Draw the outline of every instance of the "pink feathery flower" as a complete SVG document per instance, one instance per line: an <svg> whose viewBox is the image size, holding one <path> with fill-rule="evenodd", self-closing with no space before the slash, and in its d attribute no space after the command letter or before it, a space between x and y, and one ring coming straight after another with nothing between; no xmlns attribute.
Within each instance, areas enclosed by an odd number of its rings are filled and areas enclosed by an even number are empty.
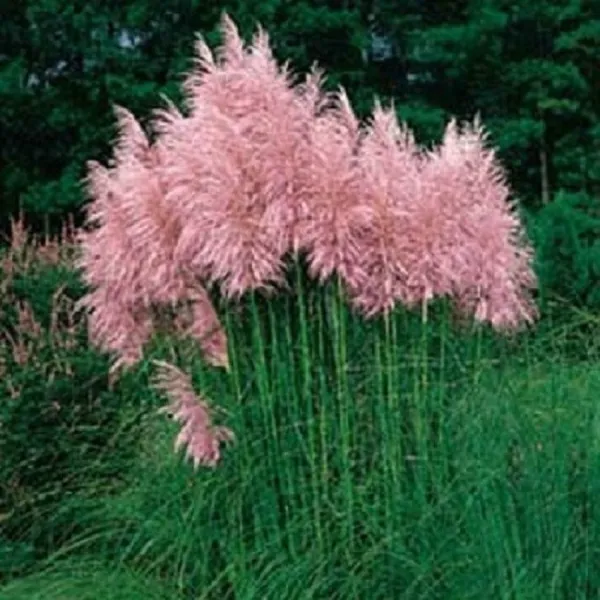
<svg viewBox="0 0 600 600"><path fill-rule="evenodd" d="M421 189L421 172L422 154L416 144L413 136L406 126L399 124L393 106L385 109L376 101L372 116L366 128L358 150L358 167L363 187L362 196L369 204L372 216L371 225L368 231L360 241L361 249L358 256L359 272L363 274L361 280L349 283L352 303L368 316L390 311L399 302L411 306L428 297L430 285L426 284L416 289L411 284L411 279L418 268L419 248L414 245L420 233L414 230L415 221L413 207L417 205L422 208Z"/></svg>
<svg viewBox="0 0 600 600"><path fill-rule="evenodd" d="M151 313L146 307L140 305L134 306L123 304L106 287L99 287L90 291L78 302L77 310L84 309L87 313L89 339L96 345L106 351L114 354L116 358L111 367L111 372L116 372L122 367L132 366L141 360L144 346L149 340L153 332L153 321Z"/></svg>
<svg viewBox="0 0 600 600"><path fill-rule="evenodd" d="M270 234L271 222L265 218L265 180L251 142L239 134L234 122L211 107L206 107L204 122L197 116L177 124L173 117L171 129L164 134L163 141L166 157L161 169L169 184L166 199L182 218L182 228L173 255L175 260L188 265L195 273L219 284L227 296L236 297L251 289L268 287L281 279L283 271L282 257L287 248L277 244Z"/></svg>
<svg viewBox="0 0 600 600"><path fill-rule="evenodd" d="M423 178L429 185L430 193L436 197L440 210L445 212L446 231L443 237L449 240L443 254L447 271L453 273L453 296L460 310L473 314L476 320L488 322L496 329L515 328L534 319L537 313L530 293L537 283L532 267L533 253L527 240L503 171L493 150L485 147L486 135L477 117L473 124L466 124L460 130L455 120L448 123L442 144L430 154Z"/></svg>
<svg viewBox="0 0 600 600"><path fill-rule="evenodd" d="M118 365L133 364L141 358L142 347L148 340L152 332L151 318L140 302L141 284L138 275L139 268L137 262L143 258L140 254L136 256L129 242L125 220L119 212L118 203L114 201L113 189L115 184L110 172L100 165L92 164L90 168L89 179L94 201L89 207L89 213L99 227L79 233L80 253L77 263L90 290L77 304L77 309L84 309L88 314L88 329L91 342L118 356Z"/></svg>
<svg viewBox="0 0 600 600"><path fill-rule="evenodd" d="M154 361L158 368L154 381L154 387L159 391L167 395L170 401L168 405L160 409L160 412L171 414L176 422L181 423L181 429L175 441L175 451L186 446L186 456L192 460L195 468L201 465L214 467L220 459L220 443L234 440L234 434L230 429L220 426L215 426L212 422L210 408L204 399L198 396L194 390L190 377L173 365L162 361Z"/></svg>
<svg viewBox="0 0 600 600"><path fill-rule="evenodd" d="M93 227L80 233L81 253L78 264L91 291L78 304L88 312L90 337L93 342L120 357L117 364L127 365L136 363L142 356L142 348L153 334L152 310L158 306L175 305L188 297L199 285L190 275L186 266L174 258L174 248L181 230L177 213L167 209L160 168L162 151L161 145L150 146L145 134L131 113L121 108L116 108L120 133L111 167L106 168L96 163L89 164L88 188L92 201L88 206L88 224ZM208 297L195 309L195 318L200 322L209 318L221 339L224 334ZM214 363L216 348L210 348L209 360ZM222 345L219 351L223 362Z"/></svg>
<svg viewBox="0 0 600 600"><path fill-rule="evenodd" d="M197 66L185 83L191 113L185 117L172 108L160 114L156 124L166 151L162 172L168 188L167 201L181 217L182 230L174 255L219 285L228 297L237 297L250 289L271 288L282 280L285 265L283 259L292 246L292 230L301 206L296 174L300 165L305 164L307 147L305 111L286 68L280 68L272 55L267 34L259 28L250 46L245 48L234 25L228 17L223 17L224 43L216 60L204 42L199 41Z"/></svg>
<svg viewBox="0 0 600 600"><path fill-rule="evenodd" d="M92 201L88 206L87 222L92 226L91 231L83 231L80 241L83 251L80 263L87 283L94 287L101 285L111 286L119 299L125 303L165 299L178 296L168 288L180 287L180 282L173 283L173 273L161 272L165 261L165 242L169 236L173 237L173 216L167 213L162 205L162 188L156 175L157 155L151 149L144 133L131 114L124 109L116 108L120 130L111 167L106 168L96 163L90 163L88 174L88 190Z"/></svg>
<svg viewBox="0 0 600 600"><path fill-rule="evenodd" d="M307 254L310 275L324 281L335 274L343 278L351 287L359 284L362 275L358 272L359 256L362 250L361 245L372 218L372 208L363 195L364 187L360 172L356 167L356 155L361 133L360 124L343 89L331 96L327 107L312 122L309 131L310 141L309 162L304 171L299 174L305 194L304 219L296 227L297 247Z"/></svg>
<svg viewBox="0 0 600 600"><path fill-rule="evenodd" d="M531 251L525 240L520 222L509 199L509 189L493 152L484 148L484 134L479 122L460 131L454 121L448 125L442 145L431 153L419 151L410 132L398 124L393 108L385 110L377 103L372 118L358 145L358 170L360 174L360 196L367 207L361 211L362 238L356 239L353 276L340 272L349 289L352 302L368 315L389 311L398 301L411 308L441 297L452 297L462 310L474 313L475 319L489 321L495 328L512 327L531 320L535 314L529 291L536 281L531 266Z"/></svg>
<svg viewBox="0 0 600 600"><path fill-rule="evenodd" d="M441 289L437 275L426 269L433 260L426 250L427 242L436 231L428 232L427 211L434 215L437 208L422 192L421 172L423 158L410 131L398 122L393 108L385 109L377 102L367 127L362 126L355 116L345 93L341 91L311 125L311 169L313 192L309 202L310 214L301 228L302 248L307 251L311 274L323 280L336 273L346 285L352 303L368 316L390 311L399 302L409 306L428 300Z"/></svg>

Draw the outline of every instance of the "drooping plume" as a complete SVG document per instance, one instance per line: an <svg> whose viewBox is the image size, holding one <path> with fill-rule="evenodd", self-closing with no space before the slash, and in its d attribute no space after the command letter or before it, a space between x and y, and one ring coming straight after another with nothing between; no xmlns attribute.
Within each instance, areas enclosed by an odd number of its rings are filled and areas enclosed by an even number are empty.
<svg viewBox="0 0 600 600"><path fill-rule="evenodd" d="M131 113L121 108L116 109L120 130L111 166L107 168L95 163L89 165L88 188L92 201L88 206L88 224L91 228L80 233L81 254L78 264L91 291L78 304L89 312L89 330L92 341L118 357L115 366L135 364L141 358L143 347L154 331L152 314L155 307L162 305L173 305L189 298L202 285L191 277L185 266L173 259L173 249L180 233L179 216L165 205L164 186L160 176L160 147L151 146L144 132ZM216 315L207 298L201 305L214 322Z"/></svg>
<svg viewBox="0 0 600 600"><path fill-rule="evenodd" d="M185 447L187 457L191 459L195 468L201 465L214 467L220 459L220 449L221 443L234 440L234 436L230 429L213 425L210 408L204 398L198 396L195 391L190 377L175 366L162 361L155 361L157 372L154 378L154 387L169 398L169 404L159 410L170 415L181 425L181 429L175 441L175 450Z"/></svg>

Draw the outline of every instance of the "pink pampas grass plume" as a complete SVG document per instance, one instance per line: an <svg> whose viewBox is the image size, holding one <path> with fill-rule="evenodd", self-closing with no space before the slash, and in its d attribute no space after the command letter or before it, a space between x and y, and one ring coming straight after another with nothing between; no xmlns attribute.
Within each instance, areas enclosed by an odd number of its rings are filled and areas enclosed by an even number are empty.
<svg viewBox="0 0 600 600"><path fill-rule="evenodd" d="M428 303L435 298L449 295L453 291L454 275L448 262L455 240L453 230L459 224L460 216L452 205L442 202L428 178L428 156L416 145L413 135L407 127L399 124L393 106L385 109L377 102L359 151L359 159L367 190L373 206L377 207L379 248L374 244L361 255L368 264L369 279L365 287L357 291L356 302L370 315L383 309L390 309L394 302L399 302L410 308ZM376 300L386 290L387 301L383 303ZM384 282L383 290L377 284L378 278Z"/></svg>
<svg viewBox="0 0 600 600"><path fill-rule="evenodd" d="M445 252L446 263L454 278L453 296L460 310L474 316L477 321L487 322L497 329L514 329L535 319L537 314L531 293L536 285L536 278L532 267L533 251L526 237L503 170L493 149L486 147L486 133L477 117L472 124L464 124L461 129L454 120L448 124L442 144L430 154L427 167L424 172L424 181L429 183L430 193L436 196L440 209L456 215L446 235L451 242Z"/></svg>
<svg viewBox="0 0 600 600"><path fill-rule="evenodd" d="M309 132L310 139L309 162L305 172L301 173L306 194L306 206L303 220L298 225L296 232L298 248L307 253L310 275L323 282L335 274L351 283L360 281L361 275L358 270L361 241L370 224L372 209L363 193L364 188L360 173L356 166L356 155L361 133L360 124L344 91L340 90L337 94L331 95L328 105L312 123Z"/></svg>
<svg viewBox="0 0 600 600"><path fill-rule="evenodd" d="M302 194L297 173L306 162L308 147L305 103L300 101L287 67L279 67L272 54L267 34L259 28L250 46L245 47L233 22L225 15L223 22L224 41L215 58L202 39L197 45L197 66L185 82L190 116L185 117L172 108L159 114L157 125L166 150L163 172L168 185L167 199L181 217L182 230L174 255L219 285L228 297L237 297L252 289L271 289L283 280L285 255L293 245L293 229L302 208Z"/></svg>
<svg viewBox="0 0 600 600"><path fill-rule="evenodd" d="M422 207L421 184L422 154L408 128L399 124L393 106L385 109L376 101L371 118L366 127L358 149L357 164L363 188L361 194L369 205L372 217L368 233L360 241L361 250L358 256L359 272L363 274L360 280L348 282L352 302L367 316L389 312L399 302L407 306L412 306L429 298L434 292L435 283L424 280L421 286L412 285L412 279L422 266L419 261L423 258L418 246L421 233L415 227L417 219L411 209L417 204Z"/></svg>
<svg viewBox="0 0 600 600"><path fill-rule="evenodd" d="M204 322L210 321L212 327L220 332L208 348L206 340L200 343L210 362L226 365L226 339L207 294L200 301L197 296L204 291L184 265L173 258L173 250L181 231L178 216L165 205L164 184L160 177L161 146L151 146L140 125L129 111L117 107L116 112L120 130L111 164L108 168L96 163L89 164L88 190L91 197L87 217L88 229L81 232L79 239L81 251L78 266L90 291L78 304L78 308L85 309L88 314L90 338L93 343L116 355L117 361L112 369L134 364L140 360L144 346L154 332L153 311L160 306L174 305L194 294L195 309L193 331L199 334ZM222 343L217 348L216 338Z"/></svg>
<svg viewBox="0 0 600 600"><path fill-rule="evenodd" d="M231 429L213 425L209 406L203 398L198 396L194 390L190 377L173 365L162 361L153 361L158 368L154 381L154 387L168 397L170 401L168 405L160 409L160 412L171 414L175 420L181 425L181 429L175 441L175 451L185 447L186 451L186 457L192 460L195 469L202 465L212 467L216 466L221 456L220 449L221 443L235 440Z"/></svg>

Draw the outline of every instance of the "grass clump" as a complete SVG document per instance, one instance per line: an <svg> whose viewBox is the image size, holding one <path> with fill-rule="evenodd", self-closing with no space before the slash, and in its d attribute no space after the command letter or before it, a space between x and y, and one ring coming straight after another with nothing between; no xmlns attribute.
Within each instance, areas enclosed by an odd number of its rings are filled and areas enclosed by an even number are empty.
<svg viewBox="0 0 600 600"><path fill-rule="evenodd" d="M228 412L228 421L237 434L235 449L225 451L219 468L195 471L172 453L173 425L157 415L140 421L138 456L118 492L87 506L85 528L48 563L91 557L119 573L124 568L146 582L166 583L172 598L479 598L590 598L600 586L595 567L599 534L594 502L600 479L597 436L600 375L596 361L574 363L563 351L539 356L533 339L528 353L488 343L485 333L456 332L433 336L446 310L432 311L428 341L428 362L423 363L421 322L419 317L397 315L398 323L367 324L336 300L335 288L327 295L315 290L300 302L288 295L260 312L250 298L230 319L225 315L232 350L230 376L212 369L199 359L192 363L195 383Z"/></svg>

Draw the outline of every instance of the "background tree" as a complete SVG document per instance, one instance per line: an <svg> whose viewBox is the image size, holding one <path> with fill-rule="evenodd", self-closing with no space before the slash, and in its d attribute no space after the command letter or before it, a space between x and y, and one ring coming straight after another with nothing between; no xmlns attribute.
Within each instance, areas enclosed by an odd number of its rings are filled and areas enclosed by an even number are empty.
<svg viewBox="0 0 600 600"><path fill-rule="evenodd" d="M405 77L410 84L399 89L407 120L415 117L411 106L423 106L423 113L431 113L433 109L466 118L479 111L490 129L511 174L513 185L530 206L549 203L552 195L561 188L576 191L582 188L598 189L597 163L599 108L597 79L594 75L592 62L600 60L600 3L558 0L543 3L511 2L496 0L426 3L414 2L399 15L394 3L383 0L378 3L379 19L385 24L405 66Z"/></svg>

